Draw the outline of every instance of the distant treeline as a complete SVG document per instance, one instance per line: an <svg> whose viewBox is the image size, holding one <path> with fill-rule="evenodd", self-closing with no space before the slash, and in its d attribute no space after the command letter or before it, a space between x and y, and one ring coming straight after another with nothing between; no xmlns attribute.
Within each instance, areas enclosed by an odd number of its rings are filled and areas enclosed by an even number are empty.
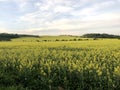
<svg viewBox="0 0 120 90"><path fill-rule="evenodd" d="M0 41L11 41L11 39L23 37L40 37L37 35L32 35L18 34L12 34L4 33L0 33ZM100 38L116 38L120 39L120 36L118 35L104 34L95 33L91 33L89 34L85 34L82 36L80 37L85 38L95 38L93 39ZM60 40L56 39L56 41L67 41L63 39L64 40ZM73 40L69 40L72 41L78 41L75 39ZM68 35L66 36L71 36L72 38L72 35ZM79 42L81 39L78 39ZM78 37L80 36L75 36ZM63 36L65 36L64 34ZM62 36L62 35L61 34L61 36Z"/></svg>
<svg viewBox="0 0 120 90"><path fill-rule="evenodd" d="M4 33L0 33L0 41L11 41L11 39L23 37L40 37L36 35L30 35L18 34L12 34Z"/></svg>
<svg viewBox="0 0 120 90"><path fill-rule="evenodd" d="M92 33L90 34L85 34L81 37L88 38L119 38L120 40L120 36L118 35L105 34Z"/></svg>

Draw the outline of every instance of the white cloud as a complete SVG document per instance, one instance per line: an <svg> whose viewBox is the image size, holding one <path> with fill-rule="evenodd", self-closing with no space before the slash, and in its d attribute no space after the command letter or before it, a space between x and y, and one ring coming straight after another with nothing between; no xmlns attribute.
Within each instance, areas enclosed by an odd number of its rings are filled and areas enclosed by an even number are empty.
<svg viewBox="0 0 120 90"><path fill-rule="evenodd" d="M119 21L120 23L120 13L118 12L111 11L109 8L115 7L115 6L120 0L103 0L105 1L97 0L34 0L10 0L16 2L19 6L21 10L26 11L27 11L28 8L29 10L32 9L28 7L32 6L34 8L29 13L27 12L23 15L18 18L19 25L20 23L22 28L23 25L24 29L24 30L20 32L32 33L37 32L49 32L55 30L61 32L67 33L72 32L75 30L77 30L73 33L77 33L81 31L83 32L85 30L87 31L89 29L104 29L102 28L108 29L112 27L116 27L120 26ZM9 0L4 0L7 1L11 1ZM0 0L0 1L4 1L2 0ZM117 7L119 7L118 5Z"/></svg>
<svg viewBox="0 0 120 90"><path fill-rule="evenodd" d="M68 13L72 11L73 9L74 8L63 6L56 6L56 9L55 7L54 12L59 13Z"/></svg>
<svg viewBox="0 0 120 90"><path fill-rule="evenodd" d="M29 3L29 0L0 0L0 2L12 2L16 3L21 11L25 11L28 6L27 4Z"/></svg>
<svg viewBox="0 0 120 90"><path fill-rule="evenodd" d="M7 0L0 0L0 2L5 2L9 0Z"/></svg>
<svg viewBox="0 0 120 90"><path fill-rule="evenodd" d="M27 5L27 2L20 2L19 5L20 10L24 11Z"/></svg>
<svg viewBox="0 0 120 90"><path fill-rule="evenodd" d="M39 7L39 10L32 13L29 13L23 16L22 17L22 21L24 18L24 21L35 22L35 21L36 20L36 22L38 22L37 20L42 21L49 21L49 19L53 19L54 21L54 17L55 19L57 15L58 17L60 13L62 15L57 19L60 19L66 15L73 15L73 17L74 17L78 16L76 17L81 18L85 16L90 16L95 15L99 13L99 9L100 10L104 8L105 10L105 8L110 6L114 4L114 1L107 1L99 3L95 3L95 4L88 7L80 8L79 8L79 4L80 6L81 4L90 2L89 0L82 0L77 2L76 3L75 5L71 4L76 2L77 0L71 1L73 0L64 0L66 1L60 0L45 0L42 2L36 2L35 5L37 7ZM95 2L95 0L90 1L93 2ZM77 7L72 7L75 6ZM77 9L78 7L79 9ZM34 18L38 18L36 19ZM72 5L74 6L71 6Z"/></svg>
<svg viewBox="0 0 120 90"><path fill-rule="evenodd" d="M75 31L74 34L75 34L76 31L76 35L79 32L85 32L91 30L92 32L95 31L93 32L99 32L100 29L102 33L103 30L103 32L107 32L108 30L108 33L111 29L111 33L113 29L115 31L116 29L118 34L118 31L120 34L120 30L119 32L118 29L118 28L117 29L114 27L118 27L119 27L120 25L120 13L112 14L114 13L103 13L105 14L101 14L96 16L97 15L93 16L88 16L81 19L69 19L63 18L65 19L59 19L52 21L52 22L45 25L43 26L45 27L37 28L30 28L32 29L28 30L28 33L40 32L39 33L42 31L43 32L44 30L44 32L48 31L48 33L53 30L58 30L64 33L67 32L69 33ZM95 30L96 28L96 31Z"/></svg>
<svg viewBox="0 0 120 90"><path fill-rule="evenodd" d="M105 11L106 10L106 8L108 8L114 6L115 5L115 1L104 1L104 2L100 2L99 4L98 2L95 3L95 1L93 0L94 1L94 4L87 7L85 7L81 9L76 10L71 13L72 15L81 17L82 16L84 17L84 16L92 16L92 15L96 15L101 13L103 13L102 11ZM88 0L86 0L86 3ZM101 11L101 12L100 11ZM109 11L108 11L109 12Z"/></svg>
<svg viewBox="0 0 120 90"><path fill-rule="evenodd" d="M82 18L82 20L87 21L104 21L108 20L106 21L116 20L120 20L120 13L101 13L103 14L98 14L85 17Z"/></svg>

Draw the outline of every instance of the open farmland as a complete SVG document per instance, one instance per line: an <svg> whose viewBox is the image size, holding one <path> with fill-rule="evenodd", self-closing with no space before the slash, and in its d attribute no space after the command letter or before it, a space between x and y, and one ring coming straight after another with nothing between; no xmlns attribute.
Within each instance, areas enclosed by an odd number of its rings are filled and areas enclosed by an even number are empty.
<svg viewBox="0 0 120 90"><path fill-rule="evenodd" d="M75 41L63 41L55 42L57 41L45 42L37 42L36 40L25 42L23 42L23 38L20 42L20 39L14 39L13 41L9 42L0 42L0 90L120 90L120 40L116 39L91 40ZM29 40L31 39L27 39L25 40Z"/></svg>

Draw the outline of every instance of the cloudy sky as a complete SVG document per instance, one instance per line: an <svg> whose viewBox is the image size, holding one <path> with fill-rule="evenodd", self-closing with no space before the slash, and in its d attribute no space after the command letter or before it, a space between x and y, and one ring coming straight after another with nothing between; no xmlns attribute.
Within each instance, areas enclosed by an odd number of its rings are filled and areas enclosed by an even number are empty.
<svg viewBox="0 0 120 90"><path fill-rule="evenodd" d="M48 35L58 35L65 34L80 35L86 33L104 33L115 34L120 35L120 0L0 0L0 33L6 32L11 33L20 33L29 34Z"/></svg>

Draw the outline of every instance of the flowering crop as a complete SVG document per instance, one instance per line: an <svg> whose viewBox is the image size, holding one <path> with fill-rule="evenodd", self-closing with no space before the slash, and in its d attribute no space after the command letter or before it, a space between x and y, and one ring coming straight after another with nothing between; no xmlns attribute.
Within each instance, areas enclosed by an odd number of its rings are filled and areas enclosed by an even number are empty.
<svg viewBox="0 0 120 90"><path fill-rule="evenodd" d="M86 41L56 42L5 42L1 42L0 45L0 86L4 86L21 85L30 89L31 90L84 90L120 90L120 41L118 40L97 40L95 41Z"/></svg>

